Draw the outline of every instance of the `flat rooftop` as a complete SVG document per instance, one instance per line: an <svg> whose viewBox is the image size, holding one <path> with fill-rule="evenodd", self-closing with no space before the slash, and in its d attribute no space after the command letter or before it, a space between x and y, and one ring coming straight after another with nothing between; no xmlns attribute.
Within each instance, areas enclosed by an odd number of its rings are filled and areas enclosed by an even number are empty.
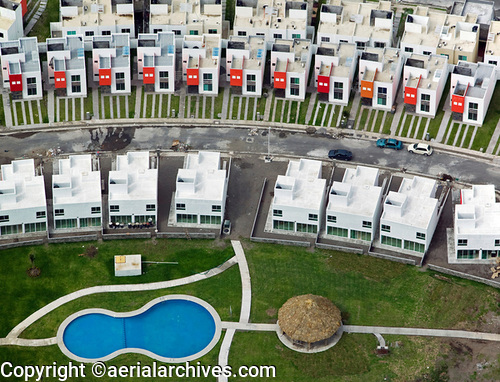
<svg viewBox="0 0 500 382"><path fill-rule="evenodd" d="M285 177L279 174L274 189L274 193L273 206L295 206L293 207L315 210L319 210L324 196L324 192L326 184L326 180L321 178L322 168L322 162L313 160L301 159L298 161L290 160Z"/></svg>
<svg viewBox="0 0 500 382"><path fill-rule="evenodd" d="M408 75L408 79L405 85L413 88L417 87L421 89L425 89L436 90L441 77L446 71L448 60L446 56L438 55L424 55L413 53L407 58L404 68L405 76Z"/></svg>
<svg viewBox="0 0 500 382"><path fill-rule="evenodd" d="M40 207L46 210L46 198L44 182L44 177L36 173L34 159L13 160L10 164L5 164L1 166L0 194L0 210L1 212Z"/></svg>
<svg viewBox="0 0 500 382"><path fill-rule="evenodd" d="M156 168L151 168L149 152L145 151L139 152L129 152L123 155L117 155L116 160L116 170L109 172L109 201L128 200L157 200L157 194L158 172Z"/></svg>
<svg viewBox="0 0 500 382"><path fill-rule="evenodd" d="M358 166L355 168L346 168L342 182L333 181L329 194L329 200L327 208L327 212L341 212L353 215L371 218L373 217L381 200L382 192L382 188L378 184L379 169L362 166Z"/></svg>
<svg viewBox="0 0 500 382"><path fill-rule="evenodd" d="M491 22L487 39L485 51L485 55L500 56L500 21L491 21Z"/></svg>
<svg viewBox="0 0 500 382"><path fill-rule="evenodd" d="M69 204L75 204L95 202L101 205L101 178L99 169L93 169L92 159L91 155L75 155L65 159L58 160L58 166L52 178L52 184L54 205Z"/></svg>
<svg viewBox="0 0 500 382"><path fill-rule="evenodd" d="M132 0L123 0L119 1L111 0L61 0L60 19L63 28L78 28L87 26L91 27L104 26L125 26L129 25L133 27L134 23L134 8Z"/></svg>
<svg viewBox="0 0 500 382"><path fill-rule="evenodd" d="M185 35L183 42L183 58L187 55L190 57L190 63L188 63L188 67L198 67L194 65L199 65L200 68L217 68L220 62L220 58L221 42L220 35L213 35L205 34L200 36L192 35Z"/></svg>
<svg viewBox="0 0 500 382"><path fill-rule="evenodd" d="M452 71L452 76L457 75L464 76L469 78L462 81L463 82L458 81L453 94L464 96L464 95L477 98L484 98L486 91L490 85L490 79L495 72L496 66L479 62L480 63L472 63L463 61L459 61ZM493 86L497 83L495 78Z"/></svg>
<svg viewBox="0 0 500 382"><path fill-rule="evenodd" d="M401 59L400 51L396 48L384 48L366 47L364 51L361 54L359 68L360 73L364 69L364 73L362 79L367 81L392 82L398 68L398 64ZM362 69L363 65L366 68Z"/></svg>
<svg viewBox="0 0 500 382"><path fill-rule="evenodd" d="M431 179L416 176L413 178L404 178L397 193L391 190L384 201L384 210L380 219L388 222L393 222L417 228L426 229L431 221L438 201L435 197L436 181Z"/></svg>
<svg viewBox="0 0 500 382"><path fill-rule="evenodd" d="M462 235L467 234L473 235L492 234L500 235L500 203L496 202L494 185L473 185L471 189L467 189L461 190L461 204L455 205L455 232Z"/></svg>
<svg viewBox="0 0 500 382"><path fill-rule="evenodd" d="M355 65L356 49L356 45L345 43L340 44L326 43L321 43L316 52L316 62L322 62L322 56L329 57L337 57L337 60L328 60L327 63L321 63L319 75L338 77L348 77L354 63Z"/></svg>
<svg viewBox="0 0 500 382"><path fill-rule="evenodd" d="M285 65L287 72L299 73L303 73L309 68L305 67L309 64L311 41L308 39L275 39L271 49L271 56L276 55L278 59L275 70L279 72L285 71ZM289 59L287 64L287 62L284 55L281 55L282 59L281 60L279 52L292 53L293 60Z"/></svg>
<svg viewBox="0 0 500 382"><path fill-rule="evenodd" d="M160 0L151 4L150 25L182 25L205 26L221 26L223 21L222 6L220 1L188 0ZM156 10L154 7L158 5Z"/></svg>
<svg viewBox="0 0 500 382"><path fill-rule="evenodd" d="M175 199L190 199L205 200L220 201L224 200L224 194L226 187L226 170L221 169L221 160L219 152L200 151L199 153L187 155L183 169L179 169L177 173Z"/></svg>
<svg viewBox="0 0 500 382"><path fill-rule="evenodd" d="M265 64L266 50L265 36L233 36L235 35L229 37L226 55L228 58L231 50L238 50L247 52L248 57L243 60L239 58L233 58L230 68L250 69L254 70L258 69Z"/></svg>

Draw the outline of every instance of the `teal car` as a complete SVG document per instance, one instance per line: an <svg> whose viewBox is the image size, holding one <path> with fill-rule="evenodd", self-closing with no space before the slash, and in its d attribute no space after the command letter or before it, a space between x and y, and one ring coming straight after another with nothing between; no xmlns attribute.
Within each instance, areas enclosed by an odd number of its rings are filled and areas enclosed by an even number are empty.
<svg viewBox="0 0 500 382"><path fill-rule="evenodd" d="M378 139L376 142L377 147L382 148L389 148L397 150L401 150L403 148L403 144L401 141L394 139Z"/></svg>

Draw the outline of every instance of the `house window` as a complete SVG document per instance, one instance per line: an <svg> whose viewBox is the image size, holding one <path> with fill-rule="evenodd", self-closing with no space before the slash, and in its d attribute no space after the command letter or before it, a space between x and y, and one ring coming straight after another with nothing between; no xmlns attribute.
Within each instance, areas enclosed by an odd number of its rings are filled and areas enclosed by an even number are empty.
<svg viewBox="0 0 500 382"><path fill-rule="evenodd" d="M124 72L117 72L115 75L116 80L124 79L125 77Z"/></svg>
<svg viewBox="0 0 500 382"><path fill-rule="evenodd" d="M4 38L4 35L1 31L0 34L0 38Z"/></svg>
<svg viewBox="0 0 500 382"><path fill-rule="evenodd" d="M64 216L64 209L55 209L55 216Z"/></svg>
<svg viewBox="0 0 500 382"><path fill-rule="evenodd" d="M478 103L469 102L469 106L468 117L470 120L477 121L478 117Z"/></svg>
<svg viewBox="0 0 500 382"><path fill-rule="evenodd" d="M197 224L198 221L197 216L198 215L186 214L177 214L177 222L180 223L193 223Z"/></svg>
<svg viewBox="0 0 500 382"><path fill-rule="evenodd" d="M183 203L177 203L176 206L176 210L181 211L186 210L186 205Z"/></svg>
<svg viewBox="0 0 500 382"><path fill-rule="evenodd" d="M457 245L460 246L467 246L468 242L468 240L466 239L458 239Z"/></svg>
<svg viewBox="0 0 500 382"><path fill-rule="evenodd" d="M372 222L368 221L363 221L362 223L362 227L365 228L372 228Z"/></svg>
<svg viewBox="0 0 500 382"><path fill-rule="evenodd" d="M256 92L256 86L254 85L247 85L247 92Z"/></svg>
<svg viewBox="0 0 500 382"><path fill-rule="evenodd" d="M301 37L301 35L299 34L292 34L292 38L295 39L300 39Z"/></svg>
<svg viewBox="0 0 500 382"><path fill-rule="evenodd" d="M132 216L130 215L111 215L110 217L110 221L113 223L127 224L132 222Z"/></svg>
<svg viewBox="0 0 500 382"><path fill-rule="evenodd" d="M45 222L42 222L38 223L26 223L25 226L25 233L34 232L46 231L46 224Z"/></svg>
<svg viewBox="0 0 500 382"><path fill-rule="evenodd" d="M221 210L221 205L212 205L212 212L221 212L222 208Z"/></svg>
<svg viewBox="0 0 500 382"><path fill-rule="evenodd" d="M94 36L94 31L85 31L85 36Z"/></svg>
<svg viewBox="0 0 500 382"><path fill-rule="evenodd" d="M71 81L74 82L80 82L80 75L71 75Z"/></svg>
<svg viewBox="0 0 500 382"><path fill-rule="evenodd" d="M219 216L204 215L200 215L200 224L212 224L217 225L221 224L221 217Z"/></svg>
<svg viewBox="0 0 500 382"><path fill-rule="evenodd" d="M110 205L110 212L119 212L120 210L120 206L118 205Z"/></svg>
<svg viewBox="0 0 500 382"><path fill-rule="evenodd" d="M146 207L146 211L156 211L156 205L154 204L147 204Z"/></svg>
<svg viewBox="0 0 500 382"><path fill-rule="evenodd" d="M405 52L412 53L413 52L413 48L409 47L405 47Z"/></svg>
<svg viewBox="0 0 500 382"><path fill-rule="evenodd" d="M382 224L381 227L381 231L386 232L390 232L390 228L391 229L389 225L386 225Z"/></svg>
<svg viewBox="0 0 500 382"><path fill-rule="evenodd" d="M117 83L116 85L116 89L117 91L121 91L125 90L125 84L123 83Z"/></svg>
<svg viewBox="0 0 500 382"><path fill-rule="evenodd" d="M159 71L159 78L164 79L168 79L169 75L169 72L167 71Z"/></svg>
<svg viewBox="0 0 500 382"><path fill-rule="evenodd" d="M102 31L102 35L104 36L109 35L111 35L111 31Z"/></svg>
<svg viewBox="0 0 500 382"><path fill-rule="evenodd" d="M217 34L217 29L209 29L208 32L210 34Z"/></svg>
<svg viewBox="0 0 500 382"><path fill-rule="evenodd" d="M27 94L28 92L28 95L33 96L37 94L37 90L36 87L32 87L34 88L30 88L26 89L28 90Z"/></svg>
<svg viewBox="0 0 500 382"><path fill-rule="evenodd" d="M204 84L203 86L203 90L206 91L212 91L213 87L212 84Z"/></svg>
<svg viewBox="0 0 500 382"><path fill-rule="evenodd" d="M282 38L282 34L273 34L274 39L281 39Z"/></svg>
<svg viewBox="0 0 500 382"><path fill-rule="evenodd" d="M350 234L351 239L361 240L366 241L371 241L371 233L369 232L359 231L355 230L352 230L350 231L351 235Z"/></svg>
<svg viewBox="0 0 500 382"><path fill-rule="evenodd" d="M81 91L81 85L72 85L71 90L72 88L72 93L80 93Z"/></svg>
<svg viewBox="0 0 500 382"><path fill-rule="evenodd" d="M36 213L36 217L37 219L40 218L46 218L46 212L44 211L37 211Z"/></svg>
<svg viewBox="0 0 500 382"><path fill-rule="evenodd" d="M385 48L386 44L387 43L381 42L375 42L374 45L374 47L379 48Z"/></svg>
<svg viewBox="0 0 500 382"><path fill-rule="evenodd" d="M381 243L387 245L400 248L402 247L402 240L400 239L395 238L387 236L382 235L381 238Z"/></svg>
<svg viewBox="0 0 500 382"><path fill-rule="evenodd" d="M458 58L458 60L465 61L467 61L467 56L461 55L459 55Z"/></svg>
<svg viewBox="0 0 500 382"><path fill-rule="evenodd" d="M377 104L380 105L386 105L387 103L387 88L379 87L378 90Z"/></svg>
<svg viewBox="0 0 500 382"><path fill-rule="evenodd" d="M99 207L91 207L91 213L94 214L100 214L101 212L101 207L97 206Z"/></svg>
<svg viewBox="0 0 500 382"><path fill-rule="evenodd" d="M457 253L457 258L460 259L475 259L479 257L479 250L458 250Z"/></svg>
<svg viewBox="0 0 500 382"><path fill-rule="evenodd" d="M76 31L67 31L67 35L76 35Z"/></svg>
<svg viewBox="0 0 500 382"><path fill-rule="evenodd" d="M295 228L294 222L286 221L273 220L273 229L285 230L289 231L293 231Z"/></svg>
<svg viewBox="0 0 500 382"><path fill-rule="evenodd" d="M297 226L296 231L299 232L313 233L317 233L317 225L309 224L297 223Z"/></svg>
<svg viewBox="0 0 500 382"><path fill-rule="evenodd" d="M344 228L334 227L328 226L327 229L327 234L342 237L348 237L348 230Z"/></svg>
<svg viewBox="0 0 500 382"><path fill-rule="evenodd" d="M97 227L101 226L101 218L97 217L98 218L81 218L79 219L80 223L80 228L91 227Z"/></svg>
<svg viewBox="0 0 500 382"><path fill-rule="evenodd" d="M430 55L433 53L429 51L423 51L423 54L426 55Z"/></svg>
<svg viewBox="0 0 500 382"><path fill-rule="evenodd" d="M161 30L163 29L155 29L152 31L156 34L163 31Z"/></svg>
<svg viewBox="0 0 500 382"><path fill-rule="evenodd" d="M169 89L169 83L167 82L160 82L159 86L161 90L162 89Z"/></svg>
<svg viewBox="0 0 500 382"><path fill-rule="evenodd" d="M420 108L422 112L429 112L430 110L430 94L421 94L421 106Z"/></svg>
<svg viewBox="0 0 500 382"><path fill-rule="evenodd" d="M56 229L75 228L77 227L77 220L75 219L62 219L58 220L55 220L55 227Z"/></svg>
<svg viewBox="0 0 500 382"><path fill-rule="evenodd" d="M338 100L342 100L343 98L343 83L341 82L334 82L334 99Z"/></svg>
<svg viewBox="0 0 500 382"><path fill-rule="evenodd" d="M330 37L323 37L325 36L321 37L321 42L330 42Z"/></svg>
<svg viewBox="0 0 500 382"><path fill-rule="evenodd" d="M500 246L500 239L495 239L495 246Z"/></svg>
<svg viewBox="0 0 500 382"><path fill-rule="evenodd" d="M416 233L416 238L421 240L425 240L426 236L425 233L417 232Z"/></svg>
<svg viewBox="0 0 500 382"><path fill-rule="evenodd" d="M299 88L291 88L290 90L290 94L293 96L298 96L300 95L300 91Z"/></svg>
<svg viewBox="0 0 500 382"><path fill-rule="evenodd" d="M318 214L309 214L308 216L308 220L313 221L318 221Z"/></svg>
<svg viewBox="0 0 500 382"><path fill-rule="evenodd" d="M14 225L4 226L0 227L0 229L1 235L12 234L22 233L22 226L21 224L19 225Z"/></svg>
<svg viewBox="0 0 500 382"><path fill-rule="evenodd" d="M27 84L30 85L36 85L36 77L31 77L27 78Z"/></svg>
<svg viewBox="0 0 500 382"><path fill-rule="evenodd" d="M246 36L247 34L247 32L245 31L238 31L238 36Z"/></svg>
<svg viewBox="0 0 500 382"><path fill-rule="evenodd" d="M422 253L426 252L425 251L425 245L421 243L417 243L412 241L405 240L404 243L404 249Z"/></svg>
<svg viewBox="0 0 500 382"><path fill-rule="evenodd" d="M123 30L122 28L122 33L130 33L130 28L124 28Z"/></svg>
<svg viewBox="0 0 500 382"><path fill-rule="evenodd" d="M172 33L173 31L174 35L181 35L181 31L179 30L173 30Z"/></svg>
<svg viewBox="0 0 500 382"><path fill-rule="evenodd" d="M290 80L290 84L294 85L298 85L300 84L300 80L299 78L291 77Z"/></svg>
<svg viewBox="0 0 500 382"><path fill-rule="evenodd" d="M278 210L274 209L273 212L273 216L277 217L281 217L283 216L283 212L282 210Z"/></svg>
<svg viewBox="0 0 500 382"><path fill-rule="evenodd" d="M364 49L366 46L366 42L362 42L358 41L357 43L356 41L356 45L357 49Z"/></svg>
<svg viewBox="0 0 500 382"><path fill-rule="evenodd" d="M489 64L497 66L498 64L498 62L496 61L491 60L487 62L489 63Z"/></svg>
<svg viewBox="0 0 500 382"><path fill-rule="evenodd" d="M9 220L9 215L4 215L0 216L0 222L8 222Z"/></svg>
<svg viewBox="0 0 500 382"><path fill-rule="evenodd" d="M198 31L196 30L190 30L189 33L191 35L198 35Z"/></svg>
<svg viewBox="0 0 500 382"><path fill-rule="evenodd" d="M212 74L210 73L204 73L203 75L203 79L206 80L212 80Z"/></svg>
<svg viewBox="0 0 500 382"><path fill-rule="evenodd" d="M337 223L337 217L332 215L327 215L327 222L333 223Z"/></svg>
<svg viewBox="0 0 500 382"><path fill-rule="evenodd" d="M254 74L248 74L247 77L247 81L256 81L256 75Z"/></svg>

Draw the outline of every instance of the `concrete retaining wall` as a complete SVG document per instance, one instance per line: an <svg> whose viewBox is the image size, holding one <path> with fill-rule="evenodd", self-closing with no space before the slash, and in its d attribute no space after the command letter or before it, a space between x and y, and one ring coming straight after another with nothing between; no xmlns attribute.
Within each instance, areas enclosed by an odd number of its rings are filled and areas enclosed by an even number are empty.
<svg viewBox="0 0 500 382"><path fill-rule="evenodd" d="M20 247L25 246L32 246L39 245L43 244L43 239L38 239L36 240L24 241L9 243L4 244L0 244L0 250L5 249Z"/></svg>
<svg viewBox="0 0 500 382"><path fill-rule="evenodd" d="M94 235L85 235L73 236L59 237L49 238L48 241L50 243L58 243L75 242L96 241L98 240L98 235L96 234L92 234Z"/></svg>
<svg viewBox="0 0 500 382"><path fill-rule="evenodd" d="M476 282L478 282L500 289L500 282L495 281L468 274L450 269L430 264L428 264L428 269L438 272L470 280Z"/></svg>
<svg viewBox="0 0 500 382"><path fill-rule="evenodd" d="M398 262L406 264L415 265L417 264L415 260L404 258L400 258L395 256L369 251L368 250L368 255L379 258L396 262Z"/></svg>
<svg viewBox="0 0 500 382"><path fill-rule="evenodd" d="M256 242L257 242L286 245L304 247L310 247L310 243L308 242L300 241L286 240L269 238L255 237L251 237L250 240Z"/></svg>
<svg viewBox="0 0 500 382"><path fill-rule="evenodd" d="M344 252L347 252L359 254L363 254L365 250L358 248L346 247L342 246L327 244L315 242L315 247L322 249L336 250Z"/></svg>
<svg viewBox="0 0 500 382"><path fill-rule="evenodd" d="M103 240L109 240L128 239L150 239L152 235L151 236L151 232L144 232L142 233L133 233L113 234L103 234Z"/></svg>
<svg viewBox="0 0 500 382"><path fill-rule="evenodd" d="M186 239L190 238L195 239L215 239L216 236L215 233L189 233L187 234L183 232L159 232L156 234L157 238L175 238Z"/></svg>

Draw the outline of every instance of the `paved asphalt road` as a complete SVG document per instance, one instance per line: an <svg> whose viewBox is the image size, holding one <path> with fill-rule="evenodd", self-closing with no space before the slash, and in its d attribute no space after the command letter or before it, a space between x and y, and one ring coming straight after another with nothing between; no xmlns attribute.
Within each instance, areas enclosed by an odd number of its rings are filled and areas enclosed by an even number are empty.
<svg viewBox="0 0 500 382"><path fill-rule="evenodd" d="M157 148L169 149L174 139L178 139L189 144L193 150L215 150L239 153L267 153L267 129L260 130L257 136L249 136L249 129L240 129L213 127L199 128L154 127L133 128L101 130L78 130L54 132L21 133L16 136L5 136L1 138L2 144L0 152L4 162L27 155L40 154L44 155L48 149L60 147L64 153L73 153L102 150L123 152L129 150L149 149L153 150ZM388 167L399 169L404 167L409 171L435 176L446 172L461 181L480 184L489 183L500 184L500 166L494 166L489 163L463 156L457 156L442 152L436 152L430 157L411 154L407 152L406 147L401 151L377 148L374 141L351 139L335 139L319 136L312 136L302 133L277 132L272 130L270 140L270 152L274 155L289 155L325 159L329 150L335 148L347 148L353 152L355 162L365 164Z"/></svg>

